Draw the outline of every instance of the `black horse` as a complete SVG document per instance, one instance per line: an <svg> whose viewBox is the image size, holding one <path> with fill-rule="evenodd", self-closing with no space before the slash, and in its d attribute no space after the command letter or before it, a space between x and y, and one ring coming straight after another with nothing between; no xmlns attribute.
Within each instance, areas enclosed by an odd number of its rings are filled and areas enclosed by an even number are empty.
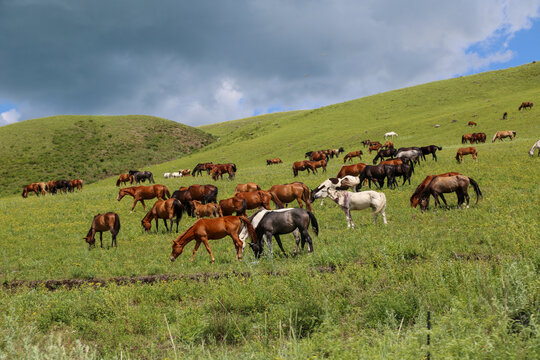
<svg viewBox="0 0 540 360"><path fill-rule="evenodd" d="M359 176L360 183L356 187L356 192L360 191L364 180L368 178L369 189L373 180L378 188L382 188L384 184L384 181L386 177L386 173L384 169L384 164L380 164L375 166L370 165L366 165L366 166Z"/></svg>
<svg viewBox="0 0 540 360"><path fill-rule="evenodd" d="M155 183L152 172L147 171L137 171L132 174L135 181L138 185L141 181L144 182L147 180L151 183Z"/></svg>
<svg viewBox="0 0 540 360"><path fill-rule="evenodd" d="M434 145L430 145L428 146L420 147L421 152L422 150L422 155L423 160L426 160L425 155L427 155L431 153L433 157L433 160L437 161L436 151L438 150L442 150L442 147L441 147Z"/></svg>
<svg viewBox="0 0 540 360"><path fill-rule="evenodd" d="M403 177L402 187L408 179L410 186L411 182L410 179L412 175L412 167L408 164L401 164L399 165L384 165L384 169L386 174L387 180L387 185L390 189L395 186L398 186L397 182L395 178L400 176Z"/></svg>
<svg viewBox="0 0 540 360"><path fill-rule="evenodd" d="M249 218L257 234L257 242L249 243L257 259L261 256L264 246L264 237L266 237L266 241L271 250L271 238L274 236L283 254L287 256L280 239L279 235L294 232L296 243L296 247L293 254L297 254L301 237L301 245L303 250L307 240L308 246L308 251L313 253L313 246L312 239L308 232L310 222L315 234L318 235L318 223L313 213L301 208L293 208L289 209L283 209L274 211L260 210ZM260 214L261 211L265 211L264 215Z"/></svg>
<svg viewBox="0 0 540 360"><path fill-rule="evenodd" d="M379 150L376 156L373 160L373 164L377 164L377 160L384 160L384 158L390 158L394 157L397 153L397 150L393 148L389 148L391 149Z"/></svg>
<svg viewBox="0 0 540 360"><path fill-rule="evenodd" d="M50 190L52 194L55 194L60 191L61 192L62 191L65 193L69 191L70 192L73 190L71 186L70 185L69 181L65 180L56 180L54 187L51 189Z"/></svg>

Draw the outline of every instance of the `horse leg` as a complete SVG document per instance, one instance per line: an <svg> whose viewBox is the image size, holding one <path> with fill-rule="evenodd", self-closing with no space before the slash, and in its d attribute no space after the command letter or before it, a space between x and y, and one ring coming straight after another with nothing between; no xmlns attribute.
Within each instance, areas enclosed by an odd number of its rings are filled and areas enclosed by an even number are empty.
<svg viewBox="0 0 540 360"><path fill-rule="evenodd" d="M272 241L272 233L270 232L266 232L263 236L263 240L266 239L266 242L268 246L269 255L273 256Z"/></svg>
<svg viewBox="0 0 540 360"><path fill-rule="evenodd" d="M303 230L301 234L304 241L304 242L307 241L308 245L308 252L313 252L313 246L312 239L309 234L307 228Z"/></svg>
<svg viewBox="0 0 540 360"><path fill-rule="evenodd" d="M241 261L242 259L242 254L243 244L239 237L237 233L233 231L230 235L233 240L234 245L237 251L237 259Z"/></svg>
<svg viewBox="0 0 540 360"><path fill-rule="evenodd" d="M299 248L300 239L299 232L298 228L293 231L293 234L295 238L295 244L296 244L294 252L293 251L293 256L297 255Z"/></svg>
<svg viewBox="0 0 540 360"><path fill-rule="evenodd" d="M274 234L274 236L282 252L285 257L289 257L288 256L285 251L282 245L281 239L280 238L278 234Z"/></svg>
<svg viewBox="0 0 540 360"><path fill-rule="evenodd" d="M155 219L156 225L156 233L158 233L159 218L157 218Z"/></svg>
<svg viewBox="0 0 540 360"><path fill-rule="evenodd" d="M447 210L451 209L450 208L447 203L444 197L442 195L441 198L443 201Z"/></svg>
<svg viewBox="0 0 540 360"><path fill-rule="evenodd" d="M101 248L103 248L102 237L103 232L99 232L100 234L100 238Z"/></svg>
<svg viewBox="0 0 540 360"><path fill-rule="evenodd" d="M167 225L167 219L163 219L164 224L166 228L167 232L169 232L169 229ZM172 223L171 225L171 232L172 230Z"/></svg>
<svg viewBox="0 0 540 360"><path fill-rule="evenodd" d="M198 239L193 250L192 256L190 260L192 262L196 253L197 252L199 247L201 243L200 239L199 241Z"/></svg>
<svg viewBox="0 0 540 360"><path fill-rule="evenodd" d="M301 201L301 197L299 195L297 198L298 205L299 203L300 208L303 208L303 205Z"/></svg>
<svg viewBox="0 0 540 360"><path fill-rule="evenodd" d="M351 226L354 230L354 223L352 222L352 218L350 212L350 208L341 208L344 210L347 220L348 228L351 228Z"/></svg>

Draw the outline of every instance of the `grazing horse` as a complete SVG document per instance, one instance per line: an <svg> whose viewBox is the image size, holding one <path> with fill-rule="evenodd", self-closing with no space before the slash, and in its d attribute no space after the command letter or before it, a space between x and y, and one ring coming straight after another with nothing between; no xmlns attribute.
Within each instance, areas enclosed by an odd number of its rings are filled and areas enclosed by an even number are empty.
<svg viewBox="0 0 540 360"><path fill-rule="evenodd" d="M531 148L528 153L531 157L532 156L534 155L534 151L537 149L539 150L538 152L538 156L540 156L540 140L536 141Z"/></svg>
<svg viewBox="0 0 540 360"><path fill-rule="evenodd" d="M298 171L302 171L307 170L308 175L310 171L311 170L314 174L315 172L315 168L314 170L312 163L311 165L311 161L305 160L301 161L297 161L293 163L292 171L293 170L294 177L298 176Z"/></svg>
<svg viewBox="0 0 540 360"><path fill-rule="evenodd" d="M363 152L361 150L350 152L344 156L343 163L346 163L347 161L347 160L351 162L353 157L358 157L361 161L361 155L363 155Z"/></svg>
<svg viewBox="0 0 540 360"><path fill-rule="evenodd" d="M394 143L391 141L386 141L384 145L383 144L383 148L388 149L393 149L394 147Z"/></svg>
<svg viewBox="0 0 540 360"><path fill-rule="evenodd" d="M131 180L131 184L132 183L134 182L130 179L131 175L128 173L122 173L124 174L120 174L117 180L116 185L118 188L122 182L124 185Z"/></svg>
<svg viewBox="0 0 540 360"><path fill-rule="evenodd" d="M347 175L342 178L330 178L326 180L322 183L316 188L311 191L310 195L310 199L313 204L315 200L314 194L320 191L325 188L334 188L338 190L346 190L350 188L355 188L359 183L359 178L356 176ZM321 206L323 206L324 198L321 198Z"/></svg>
<svg viewBox="0 0 540 360"><path fill-rule="evenodd" d="M373 144L372 142L372 146L371 144L368 149L370 154L373 152L371 151L378 151L382 148L382 144L378 143L379 144Z"/></svg>
<svg viewBox="0 0 540 360"><path fill-rule="evenodd" d="M369 140L364 140L361 142L364 148L367 146L370 146L371 145L371 141L368 139Z"/></svg>
<svg viewBox="0 0 540 360"><path fill-rule="evenodd" d="M437 161L436 151L438 150L442 150L442 147L441 147L434 145L430 145L428 146L420 147L420 151L421 149L423 159L425 160L425 155L432 154L432 159L436 161Z"/></svg>
<svg viewBox="0 0 540 360"><path fill-rule="evenodd" d="M473 133L471 138L470 141L471 144L476 143L485 143L487 135L484 133Z"/></svg>
<svg viewBox="0 0 540 360"><path fill-rule="evenodd" d="M189 169L183 169L179 170L179 171L181 175L181 176L185 177L187 176L191 176L191 170Z"/></svg>
<svg viewBox="0 0 540 360"><path fill-rule="evenodd" d="M159 200L154 204L152 208L145 216L141 221L142 225L148 233L151 229L151 221L155 218L156 226L156 232L158 232L158 225L159 219L163 219L164 224L167 230L168 231L173 232L173 218L176 217L176 232L178 232L179 223L182 217L182 214L184 210L182 205L180 201L174 198L166 200ZM167 218L170 222L170 230L167 226Z"/></svg>
<svg viewBox="0 0 540 360"><path fill-rule="evenodd" d="M338 204L345 213L347 221L348 228L355 227L350 214L351 210L362 210L371 207L373 211L374 219L374 223L376 224L378 213L382 215L384 224L387 224L385 211L386 205L386 197L383 192L369 191L357 192L355 193L344 190L337 190L330 187L328 188L324 188L313 194L314 198L328 197Z"/></svg>
<svg viewBox="0 0 540 360"><path fill-rule="evenodd" d="M398 134L392 131L393 132L389 132L384 134L385 139L386 141L388 137L391 137L393 141L394 136L398 137Z"/></svg>
<svg viewBox="0 0 540 360"><path fill-rule="evenodd" d="M469 196L467 191L469 184L473 186L477 199L476 204L482 198L482 194L478 184L476 181L469 177L461 175L456 175L452 176L444 177L435 176L427 186L422 191L419 196L421 211L423 212L427 210L429 206L429 199L431 194L434 197L436 206L440 204L438 197L443 193L447 193L456 192L458 199L458 209L466 200L466 207L469 208ZM447 209L450 209L444 197L441 197Z"/></svg>
<svg viewBox="0 0 540 360"><path fill-rule="evenodd" d="M247 192L261 190L261 187L255 183L248 183L244 184L238 184L235 189L235 195L238 193L243 192Z"/></svg>
<svg viewBox="0 0 540 360"><path fill-rule="evenodd" d="M506 120L508 115L508 113L506 112L504 112L502 118L502 120Z"/></svg>
<svg viewBox="0 0 540 360"><path fill-rule="evenodd" d="M384 185L384 180L386 177L386 173L384 169L384 165L380 164L376 166L367 165L359 176L360 181L356 188L357 193L361 189L363 181L366 179L368 180L369 188L371 188L372 181L375 182L376 186L380 188Z"/></svg>
<svg viewBox="0 0 540 360"><path fill-rule="evenodd" d="M282 209L273 211L261 210L254 214L249 218L256 232L257 240L250 243L250 246L254 252L255 257L259 258L263 252L264 242L268 243L270 255L272 252L272 247L271 242L272 236L274 236L283 254L287 256L281 242L280 235L287 234L293 232L296 242L296 246L293 255L297 255L301 236L301 244L303 249L306 242L308 243L308 251L313 253L313 243L308 231L310 223L315 234L318 235L319 229L317 220L313 213L299 208L293 208L289 209ZM244 244L248 234L245 228L240 233L240 238Z"/></svg>
<svg viewBox="0 0 540 360"><path fill-rule="evenodd" d="M193 200L192 203L194 207L196 217L199 219L202 217L218 217L223 216L223 214L218 204L214 203L203 204L197 200Z"/></svg>
<svg viewBox="0 0 540 360"><path fill-rule="evenodd" d="M232 180L235 176L237 169L236 165L233 163L228 163L226 164L219 164L213 165L213 167L210 173L213 180L217 180L219 176L222 181L223 178L223 174L227 173L229 176L229 180Z"/></svg>
<svg viewBox="0 0 540 360"><path fill-rule="evenodd" d="M219 206L222 216L226 216L231 215L236 212L236 215L246 215L247 205L246 200L236 197L232 197L232 198L220 200L219 202Z"/></svg>
<svg viewBox="0 0 540 360"><path fill-rule="evenodd" d="M468 147L464 148L459 148L456 155L456 159L458 163L464 162L463 161L463 156L466 155L472 155L473 159L473 160L477 161L477 156L478 152L477 152L476 148L472 147Z"/></svg>
<svg viewBox="0 0 540 360"><path fill-rule="evenodd" d="M143 206L144 210L146 211L144 200L152 199L156 197L160 200L163 200L171 197L168 188L164 185L158 185L143 186L139 186L131 187L120 189L117 199L119 202L125 195L129 195L134 198L134 202L130 212L132 213L134 209L137 202L140 201Z"/></svg>
<svg viewBox="0 0 540 360"><path fill-rule="evenodd" d="M194 167L193 172L192 171L193 176L198 176L202 175L202 171L207 171L207 174L209 174L214 165L212 162L209 162L205 163L199 163Z"/></svg>
<svg viewBox="0 0 540 360"><path fill-rule="evenodd" d="M65 180L55 180L52 189L50 188L51 193L54 194L61 192L68 193L66 192L71 191L71 189L69 181Z"/></svg>
<svg viewBox="0 0 540 360"><path fill-rule="evenodd" d="M469 121L468 124L469 127L476 126L477 126L477 123L473 121Z"/></svg>
<svg viewBox="0 0 540 360"><path fill-rule="evenodd" d="M129 174L133 176L130 179L130 183L133 184L134 180L136 184L139 184L141 181L144 182L147 180L151 183L155 183L153 176L153 174L149 171L138 171L131 174L132 170Z"/></svg>
<svg viewBox="0 0 540 360"><path fill-rule="evenodd" d="M112 237L111 248L113 245L117 248L117 243L116 236L118 235L120 228L120 222L118 214L113 212L109 212L105 214L98 214L94 217L92 222L91 227L86 237L82 238L89 244L89 249L93 246L95 246L95 235L98 231L100 235L100 240L101 246L103 249L102 236L104 231L111 231Z"/></svg>
<svg viewBox="0 0 540 360"><path fill-rule="evenodd" d="M273 201L277 209L283 208L283 205L279 199L275 194L267 192L268 191L259 190L257 191L238 193L235 196L235 197L246 200L247 209L249 210L254 209L259 207L263 207L268 210L270 210L270 201Z"/></svg>
<svg viewBox="0 0 540 360"><path fill-rule="evenodd" d="M202 241L205 246L210 256L212 263L214 263L215 259L209 245L208 240L214 240L223 238L228 235L232 238L237 254L237 259L242 260L243 243L239 237L239 233L242 229L242 225L246 226L253 243L257 241L257 237L255 231L247 218L243 216L224 216L224 217L205 219L207 218L199 219L173 242L170 260L173 261L182 253L186 244L193 240L197 240L190 261L192 261Z"/></svg>
<svg viewBox="0 0 540 360"><path fill-rule="evenodd" d="M293 183L281 185L274 185L267 191L271 194L277 198L283 204L287 204L296 200L301 208L303 208L302 200L305 204L309 211L313 211L312 210L311 204L309 196L309 189L304 183L300 182L293 182Z"/></svg>
<svg viewBox="0 0 540 360"><path fill-rule="evenodd" d="M326 160L328 157L324 152L320 151L315 151L310 154L309 159L311 161L315 161Z"/></svg>
<svg viewBox="0 0 540 360"><path fill-rule="evenodd" d="M72 192L76 187L78 190L82 190L83 188L83 180L79 179L75 179L68 182Z"/></svg>
<svg viewBox="0 0 540 360"><path fill-rule="evenodd" d="M397 153L398 152L396 149L392 148L388 149L382 150L379 150L377 154L373 160L373 164L377 164L377 162L380 158L381 161L385 159L383 158L390 158L394 157Z"/></svg>
<svg viewBox="0 0 540 360"><path fill-rule="evenodd" d="M340 153L343 153L345 148L341 147L338 149L331 149L327 150L328 154L331 158L335 157L338 158Z"/></svg>
<svg viewBox="0 0 540 360"><path fill-rule="evenodd" d="M326 172L326 168L328 160L326 159L322 160L316 161L309 161L312 167L312 170L316 173L318 172L317 169L322 167L323 168L323 172Z"/></svg>
<svg viewBox="0 0 540 360"><path fill-rule="evenodd" d="M522 104L518 107L518 111L520 111L522 109L532 109L533 105L533 103L531 102L522 102Z"/></svg>
<svg viewBox="0 0 540 360"><path fill-rule="evenodd" d="M412 166L405 164L398 165L383 165L386 173L387 181L387 186L391 188L391 184L395 184L397 187L397 183L395 177L399 176L403 177L403 182L401 186L403 186L408 179L409 184L412 184L410 180L412 176Z"/></svg>
<svg viewBox="0 0 540 360"><path fill-rule="evenodd" d="M472 144L472 134L465 134L461 136L463 137L462 138L461 143L464 144L468 142L471 142Z"/></svg>
<svg viewBox="0 0 540 360"><path fill-rule="evenodd" d="M282 163L282 160L278 158L274 158L272 159L268 159L267 161L267 165L277 164Z"/></svg>
<svg viewBox="0 0 540 360"><path fill-rule="evenodd" d="M422 156L422 152L419 148L415 147L413 148L402 148L398 149L398 151L396 155L396 158L406 158L410 160L414 163L420 164L420 157ZM405 163L408 161L404 161Z"/></svg>
<svg viewBox="0 0 540 360"><path fill-rule="evenodd" d="M38 182L39 191L40 191L42 195L46 195L46 193L48 190L48 186L46 182Z"/></svg>
<svg viewBox="0 0 540 360"><path fill-rule="evenodd" d="M356 163L358 164L350 165L342 166L342 167L336 176L336 178L342 178L348 175L354 176L358 176L364 169L366 165L365 163Z"/></svg>
<svg viewBox="0 0 540 360"><path fill-rule="evenodd" d="M196 184L188 187L182 187L178 190L173 193L171 197L178 199L183 205L185 209L189 216L195 216L192 201L197 200L204 204L213 202L217 202L218 188L215 186L210 184L204 185L200 185Z"/></svg>
<svg viewBox="0 0 540 360"><path fill-rule="evenodd" d="M497 139L499 139L501 141L505 138L509 137L511 141L516 135L516 131L506 130L508 131L497 131L494 136L492 140L492 144Z"/></svg>
<svg viewBox="0 0 540 360"><path fill-rule="evenodd" d="M38 196L40 195L41 191L40 185L37 183L31 183L31 184L24 186L23 190L22 195L23 198L27 198L29 192L33 192Z"/></svg>
<svg viewBox="0 0 540 360"><path fill-rule="evenodd" d="M412 195L410 199L411 207L416 207L420 201L419 196L426 186L430 183L433 178L438 176L441 177L445 177L457 175L461 175L460 173L454 172L450 172L446 173L437 175L429 175L421 182ZM444 198L442 194L440 195L443 199Z"/></svg>

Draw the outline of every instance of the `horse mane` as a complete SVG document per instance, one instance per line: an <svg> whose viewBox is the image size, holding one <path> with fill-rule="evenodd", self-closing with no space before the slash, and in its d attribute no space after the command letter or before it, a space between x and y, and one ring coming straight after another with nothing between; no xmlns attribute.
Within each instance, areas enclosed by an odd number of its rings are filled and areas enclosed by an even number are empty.
<svg viewBox="0 0 540 360"><path fill-rule="evenodd" d="M188 228L184 233L180 235L177 239L173 240L173 243L179 245L183 238L187 237L193 234L194 230L193 231L194 226L199 222L197 220L193 225Z"/></svg>

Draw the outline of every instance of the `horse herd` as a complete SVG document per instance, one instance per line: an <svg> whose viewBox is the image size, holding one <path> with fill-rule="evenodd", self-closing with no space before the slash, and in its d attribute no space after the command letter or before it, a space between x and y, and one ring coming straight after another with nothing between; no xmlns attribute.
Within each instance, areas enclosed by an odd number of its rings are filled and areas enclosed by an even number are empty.
<svg viewBox="0 0 540 360"><path fill-rule="evenodd" d="M30 193L35 193L37 196L42 195L46 195L47 192L51 194L73 192L75 189L82 190L84 182L80 179L75 179L73 180L55 180L44 182L31 183L23 187L22 197L27 198Z"/></svg>

